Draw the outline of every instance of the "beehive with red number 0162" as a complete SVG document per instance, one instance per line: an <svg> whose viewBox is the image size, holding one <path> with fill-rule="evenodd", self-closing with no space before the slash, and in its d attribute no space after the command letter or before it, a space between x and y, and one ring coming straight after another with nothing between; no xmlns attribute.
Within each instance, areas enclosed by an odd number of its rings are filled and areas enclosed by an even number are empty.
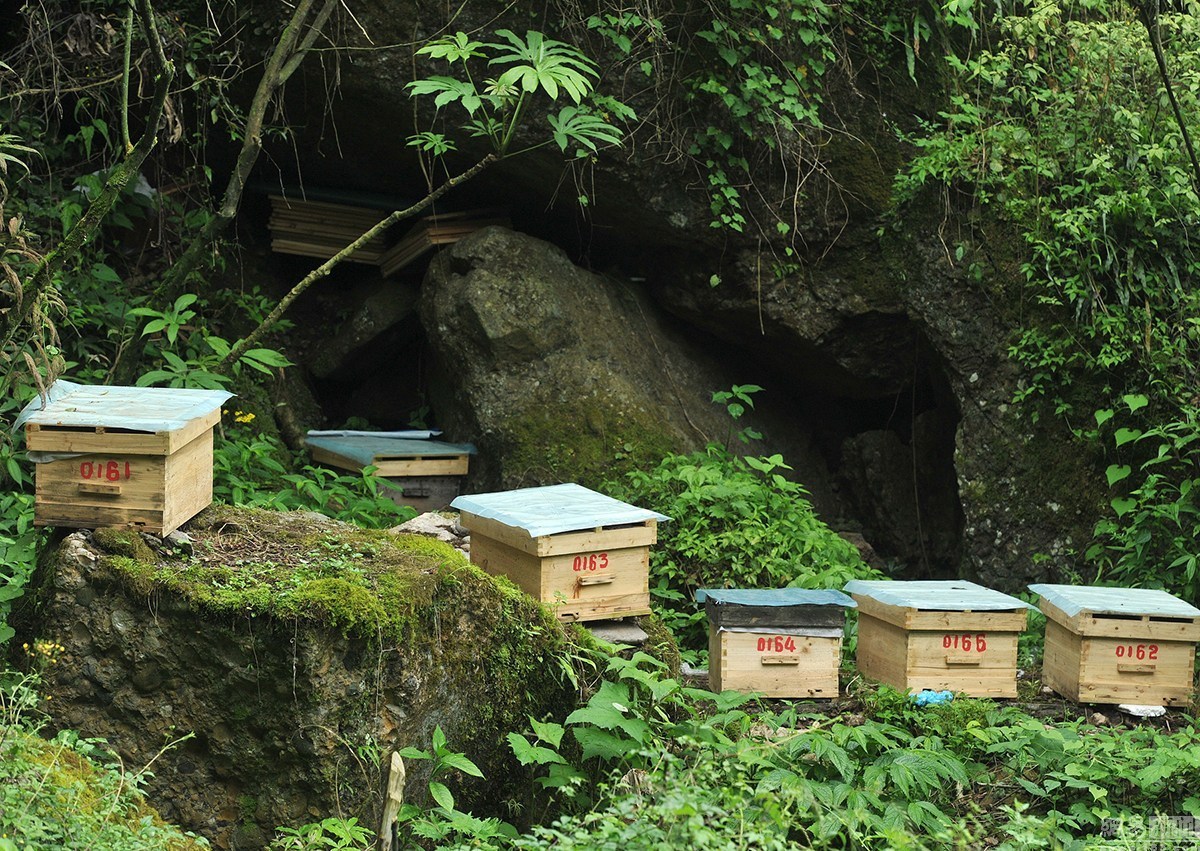
<svg viewBox="0 0 1200 851"><path fill-rule="evenodd" d="M705 604L709 625L709 681L712 691L734 690L761 694L766 697L834 699L839 695L839 673L846 608L856 607L853 599L836 590L786 589L700 589L695 600Z"/></svg>
<svg viewBox="0 0 1200 851"><path fill-rule="evenodd" d="M462 525L470 531L470 560L488 573L506 576L527 593L552 608L561 620L580 621L615 618L649 613L648 573L650 548L656 541L657 523L671 518L631 505L572 483L458 497L450 504L460 511Z"/></svg>
<svg viewBox="0 0 1200 851"><path fill-rule="evenodd" d="M1200 641L1200 610L1162 590L1040 584L1028 586L1040 597L1038 606L1047 617L1042 683L1064 696L1080 702L1153 705L1188 705L1194 700L1193 677L1196 642Z"/></svg>
<svg viewBox="0 0 1200 851"><path fill-rule="evenodd" d="M212 501L213 429L221 417L221 405L232 395L224 391L80 385L60 380L27 406L16 422L24 426L29 457L35 462L35 525L84 528L125 527L162 535L171 533Z"/></svg>
<svg viewBox="0 0 1200 851"><path fill-rule="evenodd" d="M1018 636L1026 627L1029 605L1015 597L965 581L881 581L853 580L843 588L857 602L859 615L856 663L860 673L905 691L948 690L976 697L1017 697L1016 670Z"/></svg>

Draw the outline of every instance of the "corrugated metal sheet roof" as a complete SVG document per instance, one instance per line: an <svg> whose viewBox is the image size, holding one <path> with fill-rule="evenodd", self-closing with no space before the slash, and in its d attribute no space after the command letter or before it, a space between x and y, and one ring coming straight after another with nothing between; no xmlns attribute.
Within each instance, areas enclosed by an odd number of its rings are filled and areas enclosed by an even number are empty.
<svg viewBox="0 0 1200 851"><path fill-rule="evenodd" d="M234 395L228 391L167 388L150 388L119 386L87 386L60 379L48 389L46 403L39 397L30 402L17 418L14 428L30 423L47 426L101 427L155 433L175 430L185 427L189 422L212 412Z"/></svg>
<svg viewBox="0 0 1200 851"><path fill-rule="evenodd" d="M720 605L781 607L807 605L833 605L854 608L858 604L850 597L838 590L785 588L783 589L698 589L695 596L696 602L702 603L709 599Z"/></svg>
<svg viewBox="0 0 1200 851"><path fill-rule="evenodd" d="M309 436L305 440L309 446L323 449L365 467L380 461L397 458L451 456L476 453L476 448L471 444L456 444L424 439L358 435L342 436Z"/></svg>
<svg viewBox="0 0 1200 851"><path fill-rule="evenodd" d="M869 597L885 604L920 610L947 611L998 611L1033 607L1017 598L965 580L925 581L852 580L844 587L844 591Z"/></svg>
<svg viewBox="0 0 1200 851"><path fill-rule="evenodd" d="M1085 611L1104 614L1163 616L1170 617L1200 617L1200 610L1165 591L1157 589L1123 588L1045 584L1033 584L1028 588L1061 610L1070 617Z"/></svg>
<svg viewBox="0 0 1200 851"><path fill-rule="evenodd" d="M641 522L651 519L666 521L671 519L659 513L633 506L576 484L561 484L552 486L521 489L502 492L459 496L451 503L452 507L494 520L509 526L525 530L531 537Z"/></svg>

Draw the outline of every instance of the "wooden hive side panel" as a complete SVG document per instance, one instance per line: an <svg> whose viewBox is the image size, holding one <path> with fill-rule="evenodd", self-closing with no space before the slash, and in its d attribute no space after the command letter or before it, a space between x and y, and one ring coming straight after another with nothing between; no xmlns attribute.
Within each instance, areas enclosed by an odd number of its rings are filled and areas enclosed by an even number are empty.
<svg viewBox="0 0 1200 851"><path fill-rule="evenodd" d="M841 637L790 636L767 632L726 632L718 632L721 665L720 688L759 693L767 697L832 699L838 697Z"/></svg>
<svg viewBox="0 0 1200 851"><path fill-rule="evenodd" d="M1048 618L1046 623L1042 678L1042 684L1050 688L1059 694L1072 700L1079 700L1081 638L1056 621Z"/></svg>
<svg viewBox="0 0 1200 851"><path fill-rule="evenodd" d="M724 664L723 655L725 646L721 640L721 634L716 626L710 623L709 628L709 640L708 644L709 654L709 684L712 691L719 693L725 689L723 677Z"/></svg>
<svg viewBox="0 0 1200 851"><path fill-rule="evenodd" d="M543 602L554 607L558 616L565 620L591 620L649 613L648 573L649 569L649 547L642 546L555 555L540 559L543 581Z"/></svg>
<svg viewBox="0 0 1200 851"><path fill-rule="evenodd" d="M905 679L909 690L950 690L976 697L1016 697L1016 664L1018 640L1017 633L980 630L958 630L917 631L909 633L909 650Z"/></svg>
<svg viewBox="0 0 1200 851"><path fill-rule="evenodd" d="M656 520L650 519L641 523L610 527L603 527L592 530L541 536L534 539L536 554L543 557L586 552L608 551L651 546L657 539Z"/></svg>
<svg viewBox="0 0 1200 851"><path fill-rule="evenodd" d="M35 524L39 526L61 526L75 528L96 528L106 526L126 526L160 533L163 522L165 457L160 455L91 454L35 465Z"/></svg>
<svg viewBox="0 0 1200 851"><path fill-rule="evenodd" d="M507 577L523 591L538 600L543 600L543 580L540 562L536 557L473 530L471 535L470 556L471 562L489 574Z"/></svg>
<svg viewBox="0 0 1200 851"><path fill-rule="evenodd" d="M1127 703L1151 705L1186 705L1192 703L1195 645L1190 642L1168 641L1152 638L1120 638L1085 636L1080 638L1078 701L1101 703Z"/></svg>
<svg viewBox="0 0 1200 851"><path fill-rule="evenodd" d="M213 484L213 431L206 430L174 454L165 458L165 502L162 534L168 534L203 510L212 502Z"/></svg>
<svg viewBox="0 0 1200 851"><path fill-rule="evenodd" d="M408 476L413 477L467 475L469 465L469 454L447 456L433 456L376 460L377 475L388 477Z"/></svg>
<svg viewBox="0 0 1200 851"><path fill-rule="evenodd" d="M863 675L900 689L906 689L906 666L908 655L908 635L905 630L891 623L860 611L859 615L856 664Z"/></svg>

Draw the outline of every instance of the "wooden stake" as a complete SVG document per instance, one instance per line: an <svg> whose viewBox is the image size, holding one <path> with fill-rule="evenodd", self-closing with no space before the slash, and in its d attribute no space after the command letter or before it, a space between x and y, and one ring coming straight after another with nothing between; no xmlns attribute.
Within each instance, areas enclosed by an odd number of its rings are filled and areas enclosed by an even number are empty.
<svg viewBox="0 0 1200 851"><path fill-rule="evenodd" d="M391 851L393 843L393 829L403 802L403 794L406 776L406 771L402 758L398 752L392 752L385 805L378 838L380 851Z"/></svg>

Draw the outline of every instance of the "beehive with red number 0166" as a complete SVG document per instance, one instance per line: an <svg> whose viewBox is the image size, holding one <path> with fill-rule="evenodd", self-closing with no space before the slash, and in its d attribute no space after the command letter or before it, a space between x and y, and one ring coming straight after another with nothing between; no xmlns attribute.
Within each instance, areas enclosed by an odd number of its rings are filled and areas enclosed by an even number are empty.
<svg viewBox="0 0 1200 851"><path fill-rule="evenodd" d="M1038 584L1028 587L1040 596L1039 607L1047 617L1042 683L1065 697L1082 702L1154 705L1188 705L1194 700L1193 677L1196 642L1200 640L1200 610L1162 590Z"/></svg>
<svg viewBox="0 0 1200 851"><path fill-rule="evenodd" d="M860 673L905 691L948 690L976 697L1017 697L1016 670L1018 636L1026 627L1029 605L1015 597L965 581L878 581L854 580L844 587L858 605L859 616L856 663Z"/></svg>
<svg viewBox="0 0 1200 851"><path fill-rule="evenodd" d="M583 621L649 614L649 548L656 542L657 522L670 519L663 515L633 506L575 484L560 485L457 497L450 505L460 511L462 525L470 531L470 561L491 574L506 576L530 595L551 607L561 620Z"/></svg>
<svg viewBox="0 0 1200 851"><path fill-rule="evenodd" d="M853 599L836 590L786 589L702 589L696 592L696 601L704 603L709 623L709 681L712 691L734 690L761 694L767 697L832 699L838 697L842 639L845 623L845 609L856 607Z"/></svg>
<svg viewBox="0 0 1200 851"><path fill-rule="evenodd" d="M222 403L232 395L227 392L165 388L86 386L60 380L27 406L16 422L24 426L30 459L35 462L35 525L84 528L127 527L162 535L169 534L208 505L212 499L213 429L220 418Z"/></svg>

